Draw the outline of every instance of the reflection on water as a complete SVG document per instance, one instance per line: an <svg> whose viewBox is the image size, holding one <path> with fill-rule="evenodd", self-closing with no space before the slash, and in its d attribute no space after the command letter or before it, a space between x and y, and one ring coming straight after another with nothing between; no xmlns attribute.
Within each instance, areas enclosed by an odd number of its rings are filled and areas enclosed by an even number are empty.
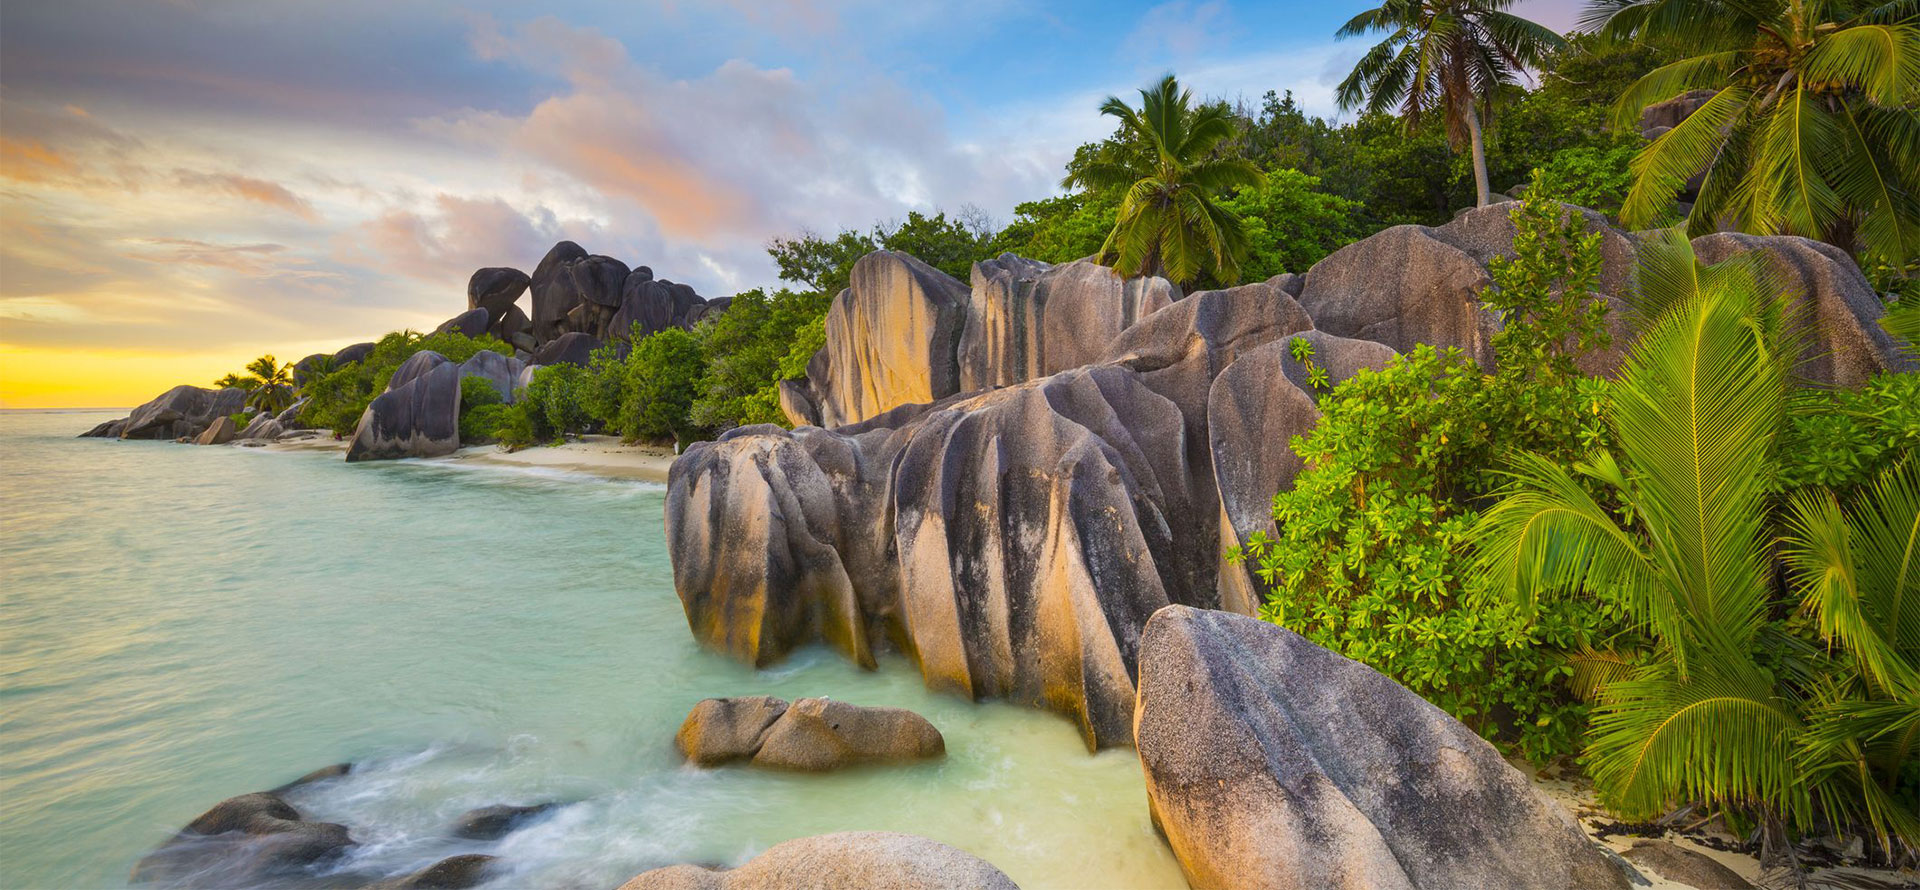
<svg viewBox="0 0 1920 890"><path fill-rule="evenodd" d="M1065 719L1023 709L931 695L898 658L869 673L817 648L757 674L691 645L664 556L660 486L419 463L349 467L334 456L69 438L107 415L0 413L0 883L10 888L122 886L134 861L221 798L277 786L316 767L347 759L362 764L353 774L289 794L308 817L347 824L359 844L338 869L398 875L462 851L502 856L496 887L610 888L646 867L676 862L735 863L783 839L840 830L895 830L927 835L987 858L1027 887L1182 887L1177 868L1149 825L1137 762L1127 749L1089 756ZM949 756L940 762L815 776L683 766L670 740L691 704L710 695L818 696L919 710L946 735ZM454 840L448 828L459 814L482 805L568 803L497 842Z"/></svg>

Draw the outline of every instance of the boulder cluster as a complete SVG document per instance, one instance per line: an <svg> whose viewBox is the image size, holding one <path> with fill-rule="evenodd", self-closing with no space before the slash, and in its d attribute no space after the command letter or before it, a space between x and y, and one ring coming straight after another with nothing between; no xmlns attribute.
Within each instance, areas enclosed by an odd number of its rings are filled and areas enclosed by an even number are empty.
<svg viewBox="0 0 1920 890"><path fill-rule="evenodd" d="M688 285L655 278L649 266L630 267L615 258L590 254L572 241L561 241L546 253L531 276L511 267L477 269L468 282L466 310L437 326L434 332L496 337L514 347L512 357L485 351L458 365L436 352L418 352L396 371L356 425L347 461L440 456L459 449L460 380L473 375L487 379L509 403L539 366L561 364L587 365L593 352L608 342L624 345L631 339L676 327L685 329L727 310L732 298L704 299ZM102 423L81 437L164 439L201 444L264 444L306 429L298 420L304 401L274 416L255 414L243 429L229 419L244 410L245 390L182 386L172 389L120 420ZM365 359L376 346L364 341L331 353L309 355L292 364L296 388L319 375ZM531 316L519 303L530 292Z"/></svg>
<svg viewBox="0 0 1920 890"><path fill-rule="evenodd" d="M704 699L692 709L675 738L675 745L689 761L705 767L743 760L760 767L821 773L859 764L911 761L940 757L945 753L944 737L922 716L906 709L859 706L823 698L804 698L791 703L767 696Z"/></svg>
<svg viewBox="0 0 1920 890"><path fill-rule="evenodd" d="M1459 348L1490 369L1500 318L1480 303L1491 257L1511 252L1510 204L1474 210L1441 227L1398 226L1338 250L1307 271L1240 287L1182 295L1161 279L1124 280L1086 261L1053 266L1009 255L974 265L969 287L906 255L879 251L860 260L827 317L825 346L782 397L796 430L748 426L690 448L672 467L666 521L677 589L695 637L750 664L766 665L807 640L821 639L863 665L889 644L915 660L928 685L975 697L1007 698L1070 714L1092 747L1131 744L1142 632L1148 618L1169 603L1251 613L1258 602L1252 577L1220 556L1256 531L1271 530L1270 500L1302 467L1285 443L1316 426L1321 394L1289 347L1300 338L1333 384L1421 343ZM1763 252L1795 292L1812 326L1801 372L1821 382L1855 386L1877 372L1914 367L1877 323L1882 303L1844 252L1802 238L1714 234L1694 240L1695 251L1710 263L1747 250ZM1616 305L1630 294L1638 235L1612 228L1599 215L1570 207L1603 237L1598 297ZM1630 339L1621 327L1613 351L1591 357L1589 372L1612 372Z"/></svg>

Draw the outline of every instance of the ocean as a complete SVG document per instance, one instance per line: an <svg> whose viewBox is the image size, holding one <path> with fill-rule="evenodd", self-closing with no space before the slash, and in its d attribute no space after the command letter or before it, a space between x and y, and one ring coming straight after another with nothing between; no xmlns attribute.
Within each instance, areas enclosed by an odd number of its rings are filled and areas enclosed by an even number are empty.
<svg viewBox="0 0 1920 890"><path fill-rule="evenodd" d="M338 455L72 438L115 412L0 412L0 885L12 890L125 887L135 861L221 799L273 787L335 761L357 764L350 776L295 792L289 799L310 818L347 824L359 846L332 867L336 878L403 875L454 853L499 855L492 888L613 888L640 871L672 863L736 864L781 840L841 830L890 830L926 835L994 862L1024 888L1184 887L1176 864L1150 825L1138 762L1130 748L1089 755L1069 721L1035 710L926 692L911 664L894 655L869 673L818 647L759 672L698 648L686 628L663 543L664 486L551 472L423 461L346 465ZM938 762L814 775L685 766L670 741L690 706L706 696L816 696L917 710L944 733L949 755ZM458 814L481 805L566 803L498 842L454 840L447 829Z"/></svg>

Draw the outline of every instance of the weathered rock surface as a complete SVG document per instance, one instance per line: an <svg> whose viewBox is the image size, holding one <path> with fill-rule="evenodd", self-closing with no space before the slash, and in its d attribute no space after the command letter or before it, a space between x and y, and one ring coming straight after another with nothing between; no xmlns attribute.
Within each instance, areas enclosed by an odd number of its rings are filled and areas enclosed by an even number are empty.
<svg viewBox="0 0 1920 890"><path fill-rule="evenodd" d="M489 315L488 325L493 326L499 323L531 284L531 279L527 274L517 269L505 267L490 267L476 270L470 278L467 292L469 309L485 309Z"/></svg>
<svg viewBox="0 0 1920 890"><path fill-rule="evenodd" d="M194 440L195 445L214 445L227 444L236 438L236 426L230 416L222 416L217 418L202 432Z"/></svg>
<svg viewBox="0 0 1920 890"><path fill-rule="evenodd" d="M1543 797L1484 740L1421 698L1364 665L1329 652L1276 625L1237 615L1174 606L1155 614L1142 636L1136 734L1152 812L1194 888L1297 888L1352 887L1436 890L1498 887L1627 888L1626 877L1586 838L1570 815Z"/></svg>
<svg viewBox="0 0 1920 890"><path fill-rule="evenodd" d="M1123 279L1107 267L1085 260L1054 266L1008 254L974 264L965 328L957 348L961 374L960 393L1023 382L1094 362L1120 332L1172 302L1178 295L1164 278Z"/></svg>
<svg viewBox="0 0 1920 890"><path fill-rule="evenodd" d="M516 382L525 366L519 359L488 350L481 350L460 365L460 378L478 377L487 381L507 403L513 403Z"/></svg>
<svg viewBox="0 0 1920 890"><path fill-rule="evenodd" d="M589 334L575 331L570 331L559 336L536 351L530 364L535 365L575 364L584 367L589 364L592 352L602 344Z"/></svg>
<svg viewBox="0 0 1920 890"><path fill-rule="evenodd" d="M209 389L187 385L176 387L135 409L122 421L103 423L88 432L87 436L113 436L130 439L157 439L168 440L197 437L218 419L240 411L244 404L246 392L237 388Z"/></svg>
<svg viewBox="0 0 1920 890"><path fill-rule="evenodd" d="M1877 321L1884 313L1883 303L1850 257L1832 245L1792 236L1756 236L1737 233L1717 233L1693 239L1694 249L1701 262L1718 263L1756 250L1767 257L1767 263L1792 294L1808 339L1798 373L1809 380L1825 384L1856 388L1877 373L1920 370Z"/></svg>
<svg viewBox="0 0 1920 890"><path fill-rule="evenodd" d="M453 317L437 326L434 333L455 333L469 337L477 337L486 333L491 323L487 310L483 308L474 308Z"/></svg>
<svg viewBox="0 0 1920 890"><path fill-rule="evenodd" d="M644 336L674 327L690 328L692 323L690 319L695 309L707 304L690 286L652 278L651 271L644 267L629 274L622 289L621 304L608 327L608 337L627 337L633 333L635 324L639 326L638 336Z"/></svg>
<svg viewBox="0 0 1920 890"><path fill-rule="evenodd" d="M767 696L709 698L698 703L690 712L675 737L676 748L690 761L702 766L712 766L750 758L758 751L765 731L790 707L787 701Z"/></svg>
<svg viewBox="0 0 1920 890"><path fill-rule="evenodd" d="M960 372L954 348L964 326L968 292L966 286L905 253L878 251L861 258L852 268L851 286L836 297L826 317L827 357L824 379L815 381L823 425L833 426L865 420L901 404L931 401L960 392Z"/></svg>
<svg viewBox="0 0 1920 890"><path fill-rule="evenodd" d="M1701 853L1684 849L1668 841L1647 839L1636 841L1621 855L1631 863L1650 870L1668 880L1699 890L1752 890L1752 884L1728 867Z"/></svg>
<svg viewBox="0 0 1920 890"><path fill-rule="evenodd" d="M213 807L136 865L131 878L136 882L188 887L238 887L257 886L324 859L336 856L354 844L345 826L307 821L298 811L274 793L261 792L233 797Z"/></svg>
<svg viewBox="0 0 1920 890"><path fill-rule="evenodd" d="M498 804L474 809L460 815L454 820L453 833L456 837L474 840L497 840L555 809L560 804L548 803L521 806Z"/></svg>
<svg viewBox="0 0 1920 890"><path fill-rule="evenodd" d="M821 890L848 888L899 890L1018 890L1006 875L988 863L955 848L922 837L887 832L846 832L792 840L776 845L735 869L710 869L688 864L644 872L620 886L619 890Z"/></svg>
<svg viewBox="0 0 1920 890"><path fill-rule="evenodd" d="M940 757L945 753L943 736L925 718L909 710L883 707L864 707L821 698L804 698L793 703L765 731L751 763L760 767L815 772L829 771L859 764L907 761Z"/></svg>
<svg viewBox="0 0 1920 890"><path fill-rule="evenodd" d="M247 426L233 435L233 439L268 440L277 439L288 431L274 415L262 413L254 416Z"/></svg>
<svg viewBox="0 0 1920 890"><path fill-rule="evenodd" d="M487 880L489 871L497 857L481 854L461 854L444 859L407 876L370 885L364 890L462 890L476 886Z"/></svg>
<svg viewBox="0 0 1920 890"><path fill-rule="evenodd" d="M586 258L589 254L573 241L561 241L548 251L530 276L532 337L542 344L559 336L561 323L581 299L563 267L573 261Z"/></svg>
<svg viewBox="0 0 1920 890"><path fill-rule="evenodd" d="M366 358L377 345L371 342L364 342L350 345L334 353L332 357L336 368L351 363L356 363Z"/></svg>
<svg viewBox="0 0 1920 890"><path fill-rule="evenodd" d="M1652 139L1679 124L1714 96L1717 91L1709 89L1701 89L1686 92L1667 100L1648 105L1642 110L1639 126L1643 138Z"/></svg>
<svg viewBox="0 0 1920 890"><path fill-rule="evenodd" d="M434 351L422 351L411 357L395 371L389 389L373 399L359 421L345 456L348 462L368 460L442 456L459 448L458 423L460 404L460 367Z"/></svg>

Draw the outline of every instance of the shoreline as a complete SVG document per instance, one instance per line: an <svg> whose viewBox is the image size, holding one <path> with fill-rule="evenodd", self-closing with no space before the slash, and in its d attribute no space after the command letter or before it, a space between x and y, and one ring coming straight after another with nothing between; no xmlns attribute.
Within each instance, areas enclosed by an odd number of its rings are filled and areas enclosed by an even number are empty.
<svg viewBox="0 0 1920 890"><path fill-rule="evenodd" d="M456 462L512 468L553 470L583 474L612 480L666 483L670 466L677 456L670 448L650 445L627 445L614 436L588 435L557 445L541 445L508 452L495 445L466 446L447 456L423 459L432 462ZM258 447L268 451L285 452L319 451L345 452L348 442L322 434L281 440Z"/></svg>

